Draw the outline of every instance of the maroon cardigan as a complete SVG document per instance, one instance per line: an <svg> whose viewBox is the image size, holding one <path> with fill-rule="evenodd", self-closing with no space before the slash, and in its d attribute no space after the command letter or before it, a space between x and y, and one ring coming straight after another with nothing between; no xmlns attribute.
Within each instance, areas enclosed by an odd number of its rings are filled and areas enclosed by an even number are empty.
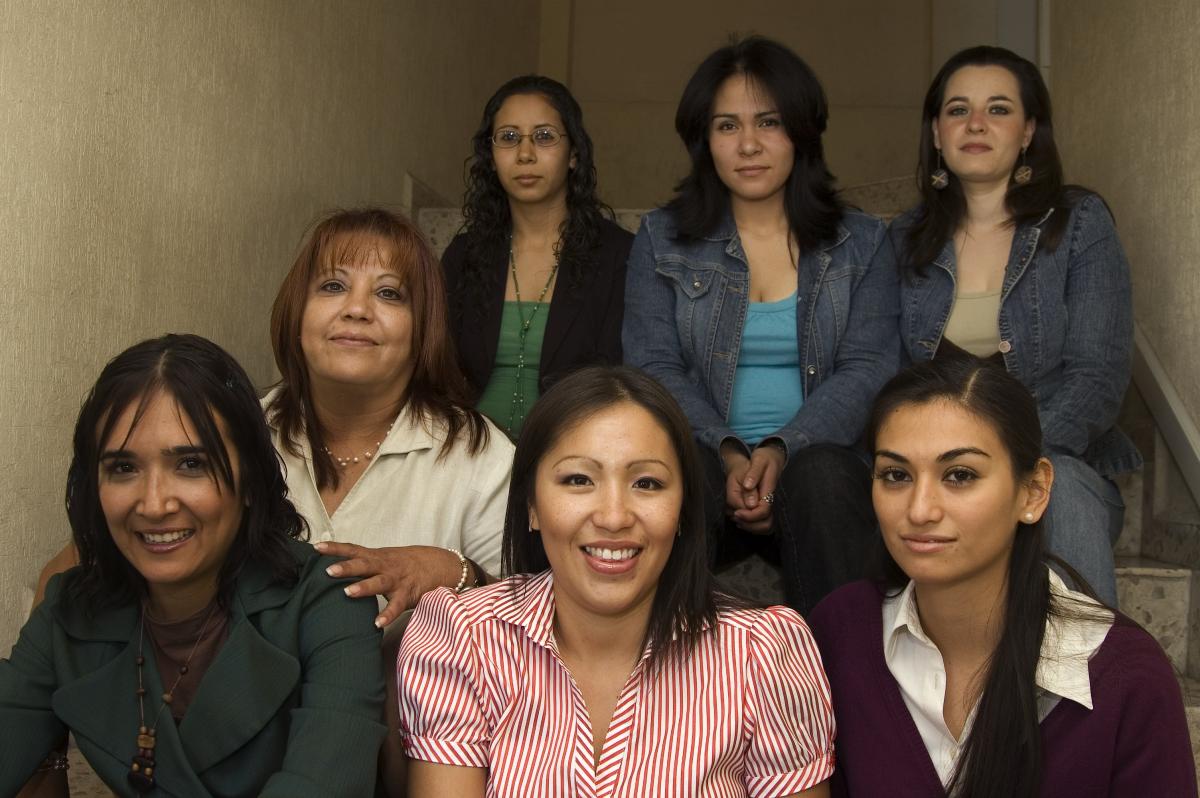
<svg viewBox="0 0 1200 798"><path fill-rule="evenodd" d="M1043 773L1040 795L1047 798L1069 796L1197 796L1196 775L1180 688L1169 662L1155 639L1121 615L1089 663L1094 708L1090 710L1063 698L1041 723L1043 739ZM831 686L837 729L837 769L833 782L833 795L864 797L925 798L946 794L883 655L882 594L874 584L863 581L844 586L825 598L807 619L820 648Z"/></svg>

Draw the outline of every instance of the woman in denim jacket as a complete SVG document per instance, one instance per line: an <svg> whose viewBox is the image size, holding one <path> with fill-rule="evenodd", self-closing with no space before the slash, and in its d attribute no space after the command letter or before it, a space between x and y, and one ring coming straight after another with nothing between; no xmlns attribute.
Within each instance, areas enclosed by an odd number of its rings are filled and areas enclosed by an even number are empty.
<svg viewBox="0 0 1200 798"><path fill-rule="evenodd" d="M1130 374L1132 315L1129 270L1106 205L1096 194L1063 183L1062 169L1054 142L1048 92L1036 66L1013 53L996 47L974 47L956 54L940 69L925 99L918 179L924 203L895 221L890 234L901 272L901 333L909 358L917 362L960 350L998 360L1036 396L1047 453L1055 469L1055 491L1047 515L1049 550L1077 570L1106 603L1117 603L1111 545L1121 530L1124 507L1111 476L1138 468L1142 460L1130 441L1114 426Z"/></svg>
<svg viewBox="0 0 1200 798"><path fill-rule="evenodd" d="M836 198L820 141L827 115L824 93L808 66L784 46L756 36L718 50L703 62L685 89L677 111L676 128L691 155L692 167L671 204L645 215L630 256L626 286L623 343L626 360L660 380L679 400L708 459L712 499L707 521L715 528L725 515L744 532L777 534L788 603L804 613L832 588L861 575L863 554L875 535L867 466L854 452L875 392L898 365L897 317L898 281L894 268L870 266L886 231L878 219L842 208ZM715 538L724 558L746 538L720 534Z"/></svg>

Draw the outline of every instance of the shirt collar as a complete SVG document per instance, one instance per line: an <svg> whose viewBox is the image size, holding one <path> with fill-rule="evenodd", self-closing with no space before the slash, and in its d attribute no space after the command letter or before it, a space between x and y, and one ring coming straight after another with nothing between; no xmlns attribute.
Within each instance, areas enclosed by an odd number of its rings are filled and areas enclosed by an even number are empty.
<svg viewBox="0 0 1200 798"><path fill-rule="evenodd" d="M415 451L432 449L441 445L445 436L444 424L440 421L431 419L422 419L406 407L396 418L377 451L376 456L399 454L405 454ZM269 407L272 400L282 390L282 386L275 386L260 400L264 411ZM307 434L302 434L298 442L305 459L312 460L310 445ZM272 428L273 434L278 437L279 431Z"/></svg>
<svg viewBox="0 0 1200 798"><path fill-rule="evenodd" d="M1089 662L1104 640L1113 622L1113 614L1083 594L1069 589L1055 571L1049 570L1051 599L1069 614L1084 613L1082 618L1053 616L1047 620L1035 675L1035 683L1041 690L1075 702L1091 710L1093 706L1090 681ZM922 629L916 606L914 584L911 580L899 595L885 599L883 609L885 657L892 662L897 638L903 633L912 634L919 642L932 647L932 643Z"/></svg>
<svg viewBox="0 0 1200 798"><path fill-rule="evenodd" d="M505 595L497 604L494 611L499 620L522 628L531 641L548 648L552 648L554 607L552 571L548 570L532 576L521 575L505 580Z"/></svg>
<svg viewBox="0 0 1200 798"><path fill-rule="evenodd" d="M730 241L737 236L737 227L731 210L727 209L720 220L709 233L703 236L706 241ZM835 236L832 240L823 242L816 248L820 251L828 251L840 245L850 237L850 232L843 224L839 223L836 232Z"/></svg>

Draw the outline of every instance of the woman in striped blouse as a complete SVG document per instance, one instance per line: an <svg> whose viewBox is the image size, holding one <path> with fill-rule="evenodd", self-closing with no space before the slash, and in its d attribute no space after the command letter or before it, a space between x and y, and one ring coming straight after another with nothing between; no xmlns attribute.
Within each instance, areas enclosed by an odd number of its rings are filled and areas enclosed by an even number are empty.
<svg viewBox="0 0 1200 798"><path fill-rule="evenodd" d="M423 598L404 637L399 664L401 730L409 758L409 795L424 796L825 796L832 767L833 726L828 684L808 628L798 614L784 607L755 608L715 592L707 566L702 503L703 476L686 417L663 387L634 369L591 367L563 379L542 397L528 416L518 442L508 504L503 554L508 580L462 594L441 588Z"/></svg>

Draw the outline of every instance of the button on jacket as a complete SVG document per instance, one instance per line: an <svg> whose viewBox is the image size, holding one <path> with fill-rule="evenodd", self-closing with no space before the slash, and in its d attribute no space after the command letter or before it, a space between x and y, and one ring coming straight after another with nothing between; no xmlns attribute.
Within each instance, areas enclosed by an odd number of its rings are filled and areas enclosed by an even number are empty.
<svg viewBox="0 0 1200 798"><path fill-rule="evenodd" d="M1071 210L1051 210L1035 224L1021 225L1015 232L1003 283L999 318L1000 350L1007 371L1019 379L1036 397L1046 449L1082 458L1104 477L1140 468L1141 456L1115 423L1130 376L1132 341L1132 295L1128 264L1110 215L1100 197L1089 193ZM906 276L901 282L901 332L907 356L916 362L934 358L954 303L956 260L951 240L923 275ZM1037 247L1045 224L1053 213L1071 214L1055 251ZM911 211L892 223L890 253L901 253L915 212Z"/></svg>
<svg viewBox="0 0 1200 798"><path fill-rule="evenodd" d="M737 437L727 422L749 299L750 269L731 214L713 232L697 241L679 241L669 212L660 209L646 215L634 242L627 271L623 341L626 360L659 380L680 402L700 443L716 451L724 439ZM874 264L877 247L889 245L882 221L858 211L846 211L835 239L801 254L797 270L797 338L804 402L796 415L772 436L782 439L789 454L818 442L850 446L859 439L876 392L898 367L900 350L896 335L899 284L892 256L883 258L882 268Z"/></svg>

